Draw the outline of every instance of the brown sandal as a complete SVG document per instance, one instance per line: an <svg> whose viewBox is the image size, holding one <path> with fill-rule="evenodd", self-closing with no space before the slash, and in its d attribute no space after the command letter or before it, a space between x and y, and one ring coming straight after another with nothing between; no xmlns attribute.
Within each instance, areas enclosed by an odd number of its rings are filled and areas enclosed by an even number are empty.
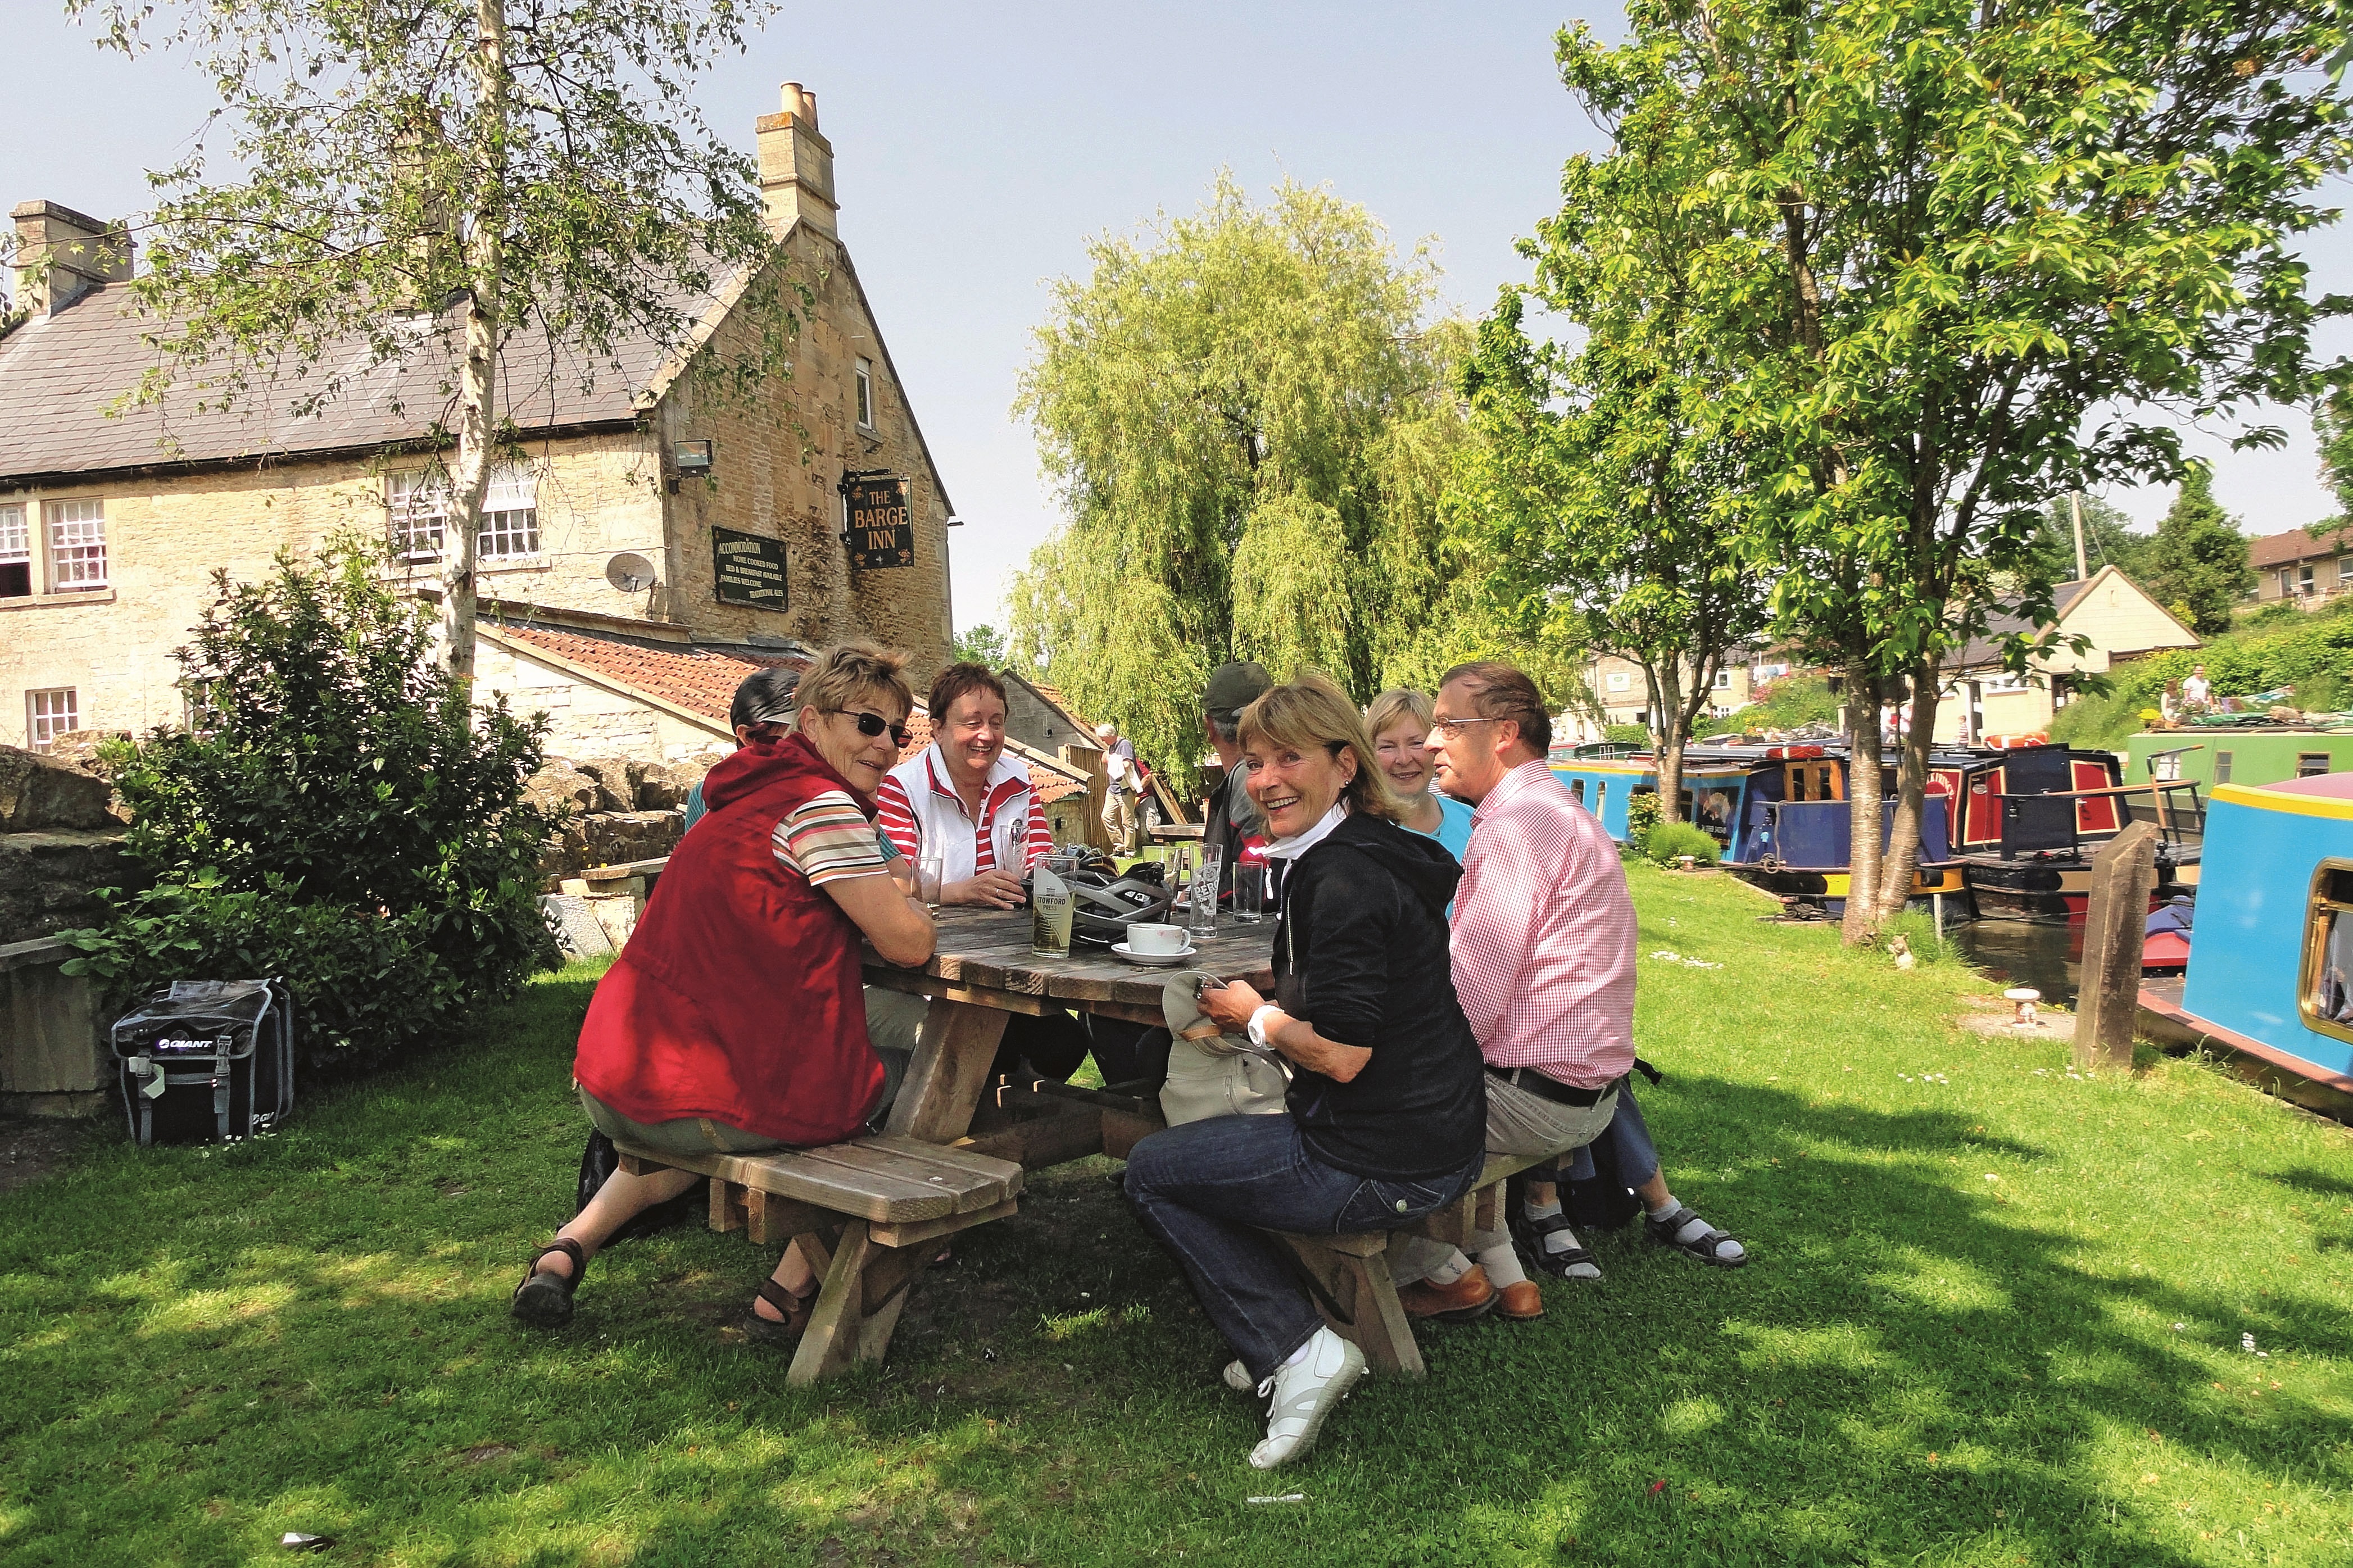
<svg viewBox="0 0 2353 1568"><path fill-rule="evenodd" d="M747 1308L740 1325L748 1338L764 1342L781 1345L796 1342L806 1329L813 1311L816 1291L797 1297L771 1279L762 1282L756 1293L784 1314L782 1321L771 1321Z"/></svg>

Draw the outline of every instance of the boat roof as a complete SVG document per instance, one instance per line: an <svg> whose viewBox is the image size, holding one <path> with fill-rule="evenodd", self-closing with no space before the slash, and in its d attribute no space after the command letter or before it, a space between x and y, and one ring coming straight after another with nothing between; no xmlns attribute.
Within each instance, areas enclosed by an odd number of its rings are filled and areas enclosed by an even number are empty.
<svg viewBox="0 0 2353 1568"><path fill-rule="evenodd" d="M2217 804L2237 805L2261 810L2353 821L2353 772L2338 772L2261 785L2220 784L2213 787L2211 798Z"/></svg>

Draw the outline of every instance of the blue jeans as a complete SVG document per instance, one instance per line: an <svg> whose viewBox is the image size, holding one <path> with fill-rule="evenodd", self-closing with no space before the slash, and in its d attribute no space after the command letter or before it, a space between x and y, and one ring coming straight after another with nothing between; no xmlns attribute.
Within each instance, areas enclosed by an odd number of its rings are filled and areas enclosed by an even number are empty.
<svg viewBox="0 0 2353 1568"><path fill-rule="evenodd" d="M1474 1184L1485 1156L1476 1150L1461 1171L1430 1179L1372 1180L1324 1164L1305 1150L1297 1124L1288 1113L1215 1117L1167 1129L1140 1141L1130 1154L1123 1188L1143 1227L1184 1268L1202 1306L1255 1379L1262 1381L1311 1337L1322 1321L1292 1253L1267 1230L1327 1235L1398 1227L1457 1200Z"/></svg>

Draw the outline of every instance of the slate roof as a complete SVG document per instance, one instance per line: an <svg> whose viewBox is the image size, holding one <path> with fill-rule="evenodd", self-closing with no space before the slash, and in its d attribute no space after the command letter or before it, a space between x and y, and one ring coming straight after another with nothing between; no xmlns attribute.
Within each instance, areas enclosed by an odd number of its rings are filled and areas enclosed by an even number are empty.
<svg viewBox="0 0 2353 1568"><path fill-rule="evenodd" d="M746 676L760 668L807 668L812 661L805 656L781 653L773 656L696 647L668 647L620 637L545 626L485 623L485 629L596 672L620 686L650 695L725 725L736 688ZM1087 788L1084 776L1054 759L1008 739L1007 748L1024 762L1041 801L1049 804ZM926 709L918 701L909 718L910 743L901 752L901 761L910 760L931 744L933 737Z"/></svg>
<svg viewBox="0 0 2353 1568"><path fill-rule="evenodd" d="M415 347L402 359L367 370L365 343L357 338L325 356L306 378L289 374L281 383L259 374L235 412L196 412L201 391L183 384L158 405L109 418L105 408L159 361L141 337L158 324L138 315L127 287L96 288L53 316L35 316L0 338L0 483L166 464L250 460L288 454L368 448L420 437L451 405L454 366L460 349L454 310L438 318L448 338L419 323ZM526 432L625 423L636 417L635 395L650 383L666 358L650 340L624 343L614 363L598 362L532 326L516 331L502 353L499 374L501 410ZM296 417L288 411L320 380L344 369L352 373L340 395L314 416Z"/></svg>
<svg viewBox="0 0 2353 1568"><path fill-rule="evenodd" d="M2012 611L2001 610L1988 616L1988 635L1971 639L1963 648L1947 658L1943 668L1949 670L2000 666L2002 657L2000 638L2008 634L2038 635L2044 627ZM2059 584L2052 589L2054 612L2051 625L2055 625L2090 585L2092 579Z"/></svg>
<svg viewBox="0 0 2353 1568"><path fill-rule="evenodd" d="M2310 559L2334 558L2353 543L2344 539L2331 527L2316 537L2311 530L2298 529L2259 538L2250 542L2251 564L2258 570L2275 568Z"/></svg>

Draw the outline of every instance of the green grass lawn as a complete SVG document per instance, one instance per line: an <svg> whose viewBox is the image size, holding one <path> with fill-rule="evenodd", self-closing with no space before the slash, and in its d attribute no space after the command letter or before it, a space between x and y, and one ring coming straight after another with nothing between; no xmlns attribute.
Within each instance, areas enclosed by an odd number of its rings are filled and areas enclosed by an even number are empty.
<svg viewBox="0 0 2353 1568"><path fill-rule="evenodd" d="M2353 1563L2353 1139L2195 1062L2151 1059L2137 1076L2069 1077L2063 1047L1971 1037L1950 1024L1982 982L1952 964L1901 974L1821 929L1760 924L1757 897L1727 881L1633 868L1642 925L1641 1048L1670 1076L1642 1095L1676 1192L1753 1248L1749 1268L1719 1273L1620 1234L1599 1240L1604 1283L1546 1286L1544 1321L1426 1331L1429 1381L1367 1380L1301 1467L1264 1477L1244 1465L1261 1409L1213 1382L1226 1352L1091 1161L1033 1179L1019 1216L958 1238L959 1262L923 1281L885 1369L809 1393L787 1388L779 1354L741 1342L727 1326L771 1261L740 1238L682 1229L614 1248L592 1268L570 1330L534 1335L504 1315L523 1254L567 1214L584 1127L567 1084L569 1052L594 973L548 977L473 1037L378 1081L308 1100L283 1135L228 1149L145 1152L98 1135L65 1170L0 1199L0 1558L11 1564L284 1563L283 1530L337 1537L324 1561L391 1564L1740 1563ZM1669 947L1721 969L1652 960Z"/></svg>

